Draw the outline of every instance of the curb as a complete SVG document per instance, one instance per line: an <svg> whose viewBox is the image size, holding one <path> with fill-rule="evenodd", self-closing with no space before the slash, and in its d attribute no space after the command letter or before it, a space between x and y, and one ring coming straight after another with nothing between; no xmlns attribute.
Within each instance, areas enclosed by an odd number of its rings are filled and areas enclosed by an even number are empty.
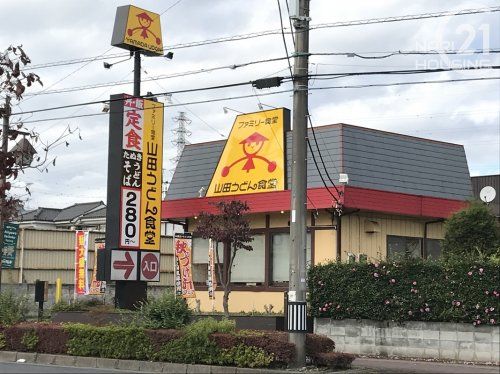
<svg viewBox="0 0 500 374"><path fill-rule="evenodd" d="M102 358L36 353L26 352L0 351L0 362L13 363L20 359L24 359L26 363L33 363L47 365L74 367L81 367L105 369L116 369L136 372L190 374L198 374L202 373L207 374L263 374L267 373L286 374L294 374L303 373L303 371L289 370L284 370L241 368L236 367L187 364L130 360L126 360Z"/></svg>

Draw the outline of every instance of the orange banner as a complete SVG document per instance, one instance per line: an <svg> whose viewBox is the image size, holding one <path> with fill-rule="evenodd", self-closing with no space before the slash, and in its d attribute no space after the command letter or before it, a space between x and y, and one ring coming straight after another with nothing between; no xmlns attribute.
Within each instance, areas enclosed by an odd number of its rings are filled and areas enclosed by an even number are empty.
<svg viewBox="0 0 500 374"><path fill-rule="evenodd" d="M75 247L75 288L74 293L77 295L84 295L88 294L87 264L88 244L88 232L82 231L76 231L75 236L76 240Z"/></svg>
<svg viewBox="0 0 500 374"><path fill-rule="evenodd" d="M183 298L196 298L193 280L191 263L192 265L192 235L188 232L183 234L175 234L174 239L174 249L179 268L181 294Z"/></svg>
<svg viewBox="0 0 500 374"><path fill-rule="evenodd" d="M105 246L105 242L101 243L95 243L94 261L91 281L88 294L91 295L104 295L106 288L106 281L97 281L97 269L98 253L100 250L104 250Z"/></svg>

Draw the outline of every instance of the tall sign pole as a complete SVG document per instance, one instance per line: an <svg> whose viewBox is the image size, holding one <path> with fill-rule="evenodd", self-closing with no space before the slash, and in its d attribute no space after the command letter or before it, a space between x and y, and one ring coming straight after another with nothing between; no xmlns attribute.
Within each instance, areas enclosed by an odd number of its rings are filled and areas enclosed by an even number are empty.
<svg viewBox="0 0 500 374"><path fill-rule="evenodd" d="M5 104L2 112L3 114L3 119L1 143L1 152L4 156L7 155L8 149L8 135L9 129L10 107L10 97L7 95L5 99ZM2 273L3 251L4 244L3 241L3 231L4 227L3 214L3 210L0 214L0 279L0 292L1 290ZM0 186L3 187L6 182L6 176L4 168L2 168L0 177ZM4 202L3 194L0 200L0 208L4 209L5 200Z"/></svg>
<svg viewBox="0 0 500 374"><path fill-rule="evenodd" d="M111 45L128 50L134 54L134 85L133 96L123 94L110 96L110 123L108 157L108 176L105 249L98 253L98 270L95 278L100 281L116 281L115 298L118 307L132 309L147 298L147 282L159 282L160 274L160 244L163 137L163 105L154 100L143 99L140 95L141 65L141 54L149 56L163 56L163 46L161 32L160 15L128 4L117 8Z"/></svg>
<svg viewBox="0 0 500 374"><path fill-rule="evenodd" d="M308 109L308 63L309 41L309 0L298 0L298 14L294 16L295 42L293 91L293 120L292 143L291 216L290 231L291 241L288 304L287 316L289 336L289 341L296 345L296 366L300 367L305 366L305 360L306 316L306 252L307 224L307 123Z"/></svg>

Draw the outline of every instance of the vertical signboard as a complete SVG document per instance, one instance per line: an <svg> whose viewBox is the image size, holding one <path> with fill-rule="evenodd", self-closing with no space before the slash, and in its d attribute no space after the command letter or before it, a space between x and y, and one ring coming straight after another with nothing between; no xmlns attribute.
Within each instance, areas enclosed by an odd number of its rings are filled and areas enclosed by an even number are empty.
<svg viewBox="0 0 500 374"><path fill-rule="evenodd" d="M92 276L89 288L89 295L104 295L106 288L106 282L97 280L97 273L98 263L99 251L103 251L105 247L104 241L101 239L96 239L95 244L94 251L94 262L93 267Z"/></svg>
<svg viewBox="0 0 500 374"><path fill-rule="evenodd" d="M174 251L176 259L178 263L180 279L180 288L182 297L187 298L196 298L192 275L192 233L176 233L174 237Z"/></svg>
<svg viewBox="0 0 500 374"><path fill-rule="evenodd" d="M215 300L215 292L217 284L215 273L215 256L214 241L211 239L209 239L208 263L208 289L209 299Z"/></svg>
<svg viewBox="0 0 500 374"><path fill-rule="evenodd" d="M18 239L18 233L19 225L14 223L6 222L3 227L3 242L1 267L6 269L10 268L14 268L15 259L16 255L16 250Z"/></svg>
<svg viewBox="0 0 500 374"><path fill-rule="evenodd" d="M108 160L107 228L105 264L99 265L98 280L134 280L159 281L159 271L157 276L151 269L159 268L159 260L161 217L162 162L163 136L163 104L155 101L122 94L111 96L110 115L110 132ZM150 255L145 260L142 251L159 253L153 255L158 261L157 265Z"/></svg>
<svg viewBox="0 0 500 374"><path fill-rule="evenodd" d="M75 232L75 270L74 291L75 295L84 295L88 294L87 264L88 246L88 232L79 230Z"/></svg>

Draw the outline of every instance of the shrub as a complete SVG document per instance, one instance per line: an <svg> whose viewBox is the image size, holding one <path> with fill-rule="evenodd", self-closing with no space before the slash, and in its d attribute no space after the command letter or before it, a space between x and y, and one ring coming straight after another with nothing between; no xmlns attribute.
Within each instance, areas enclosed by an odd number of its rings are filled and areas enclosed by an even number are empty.
<svg viewBox="0 0 500 374"><path fill-rule="evenodd" d="M450 322L469 322L475 325L484 324L498 324L499 313L498 303L500 295L499 280L499 266L489 263L424 261L420 260L414 260L401 263L359 264L333 263L311 267L309 274L309 297L311 314L316 317L326 317L336 319L344 319L348 318L361 319L404 321L410 320Z"/></svg>
<svg viewBox="0 0 500 374"><path fill-rule="evenodd" d="M263 349L252 346L247 346L243 344L238 345L227 349L223 349L220 355L218 364L223 365L235 365L239 367L248 367L252 368L257 367L268 367L274 360L273 354L267 354Z"/></svg>
<svg viewBox="0 0 500 374"><path fill-rule="evenodd" d="M354 361L355 357L354 355L346 353L328 352L321 352L323 353L318 353L313 356L313 362L318 366L325 366L336 369L348 369L351 367L351 363Z"/></svg>
<svg viewBox="0 0 500 374"><path fill-rule="evenodd" d="M179 339L173 340L162 347L156 354L156 358L161 361L188 363L217 364L220 359L221 350L214 341L210 340L210 335L217 332L224 333L234 332L235 328L234 321L225 320L219 321L212 318L204 318L185 327L183 336Z"/></svg>
<svg viewBox="0 0 500 374"><path fill-rule="evenodd" d="M35 330L29 330L24 333L24 334L21 339L21 343L27 351L36 351L36 348L39 341L39 339L37 335Z"/></svg>
<svg viewBox="0 0 500 374"><path fill-rule="evenodd" d="M147 328L154 329L174 329L183 327L188 323L192 313L188 306L186 301L182 298L176 298L172 293L165 293L160 298L154 299L143 304L138 312L137 321L139 324Z"/></svg>
<svg viewBox="0 0 500 374"><path fill-rule="evenodd" d="M7 347L5 335L3 332L0 332L0 350L2 350L6 348Z"/></svg>
<svg viewBox="0 0 500 374"><path fill-rule="evenodd" d="M73 302L69 303L62 301L54 304L51 309L52 313L58 312L75 311L88 311L92 309L99 308L103 306L103 302L98 299L91 299L87 300L77 300Z"/></svg>
<svg viewBox="0 0 500 374"><path fill-rule="evenodd" d="M101 327L79 324L72 324L65 327L69 335L69 339L67 344L68 348L67 353L71 355L86 356L121 359L147 359L151 356L152 350L151 342L146 335L144 329L137 327L107 326Z"/></svg>
<svg viewBox="0 0 500 374"><path fill-rule="evenodd" d="M487 259L493 255L500 256L500 227L495 217L489 210L485 204L478 202L472 202L467 208L452 215L446 222L445 227L446 231L445 238L443 245L443 254L445 258L456 257L466 257L483 259Z"/></svg>
<svg viewBox="0 0 500 374"><path fill-rule="evenodd" d="M28 309L26 299L23 297L19 297L15 296L12 292L4 292L0 294L0 325L7 326L15 324L25 320Z"/></svg>

